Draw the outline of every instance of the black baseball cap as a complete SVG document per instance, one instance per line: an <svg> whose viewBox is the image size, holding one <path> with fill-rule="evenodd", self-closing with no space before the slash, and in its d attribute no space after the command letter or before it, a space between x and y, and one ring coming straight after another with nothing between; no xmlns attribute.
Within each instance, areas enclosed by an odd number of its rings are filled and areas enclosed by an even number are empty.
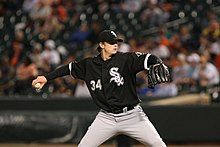
<svg viewBox="0 0 220 147"><path fill-rule="evenodd" d="M110 30L105 30L101 32L98 36L98 43L103 42L111 43L114 42L123 42L123 39L119 38L118 37L116 33L114 31ZM99 45L97 49L99 51L99 53L102 49Z"/></svg>

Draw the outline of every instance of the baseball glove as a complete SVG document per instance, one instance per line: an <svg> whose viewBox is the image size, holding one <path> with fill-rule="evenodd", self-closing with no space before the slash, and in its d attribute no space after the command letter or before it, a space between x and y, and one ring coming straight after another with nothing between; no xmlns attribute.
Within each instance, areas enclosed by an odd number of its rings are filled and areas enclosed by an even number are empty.
<svg viewBox="0 0 220 147"><path fill-rule="evenodd" d="M170 74L167 66L162 63L158 64L152 65L149 67L148 74L148 87L150 88L154 88L154 86L158 84L167 82L171 81Z"/></svg>

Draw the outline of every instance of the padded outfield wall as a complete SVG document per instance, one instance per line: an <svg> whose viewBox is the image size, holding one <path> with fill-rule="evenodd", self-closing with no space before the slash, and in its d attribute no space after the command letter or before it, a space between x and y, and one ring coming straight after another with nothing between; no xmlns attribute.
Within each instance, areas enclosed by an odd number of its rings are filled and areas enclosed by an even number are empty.
<svg viewBox="0 0 220 147"><path fill-rule="evenodd" d="M87 99L76 100L72 99L62 99L58 98L52 99L31 98L20 97L18 98L1 98L0 103L0 142L44 142L65 143L69 142L77 143L82 137L90 124L93 120L98 111L98 109L92 101ZM202 105L162 106L149 106L147 102L143 102L142 105L145 111L161 135L164 140L168 143L206 142L220 142L220 104Z"/></svg>

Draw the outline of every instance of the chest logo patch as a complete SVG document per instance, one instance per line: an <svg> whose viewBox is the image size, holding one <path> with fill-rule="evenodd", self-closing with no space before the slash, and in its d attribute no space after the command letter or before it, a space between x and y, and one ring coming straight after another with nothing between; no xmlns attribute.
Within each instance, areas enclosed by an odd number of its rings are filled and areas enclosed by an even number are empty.
<svg viewBox="0 0 220 147"><path fill-rule="evenodd" d="M124 79L120 74L118 71L119 68L117 67L112 67L109 72L112 77L110 80L110 84L113 80L117 85L118 86L125 84L124 83Z"/></svg>

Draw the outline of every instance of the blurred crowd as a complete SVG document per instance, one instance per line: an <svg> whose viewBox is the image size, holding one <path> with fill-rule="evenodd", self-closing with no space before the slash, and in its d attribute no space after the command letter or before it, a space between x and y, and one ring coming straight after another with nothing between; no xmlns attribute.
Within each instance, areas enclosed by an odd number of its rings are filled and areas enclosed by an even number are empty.
<svg viewBox="0 0 220 147"><path fill-rule="evenodd" d="M116 31L125 41L119 45L119 51L124 52L148 52L159 56L169 67L172 77L172 83L158 85L153 89L147 89L147 77L145 72L142 72L137 75L137 91L140 96L145 97L159 97L174 96L183 93L197 92L206 91L208 87L219 85L220 59L220 0L208 0L204 1L194 0L183 1L179 0L94 0L95 1L82 0L1 0L0 7L0 95L6 95L10 96L19 95L35 95L65 97L91 97L84 82L79 80L74 79L70 76L59 78L47 84L43 91L38 93L31 87L31 81L38 75L47 73L63 64L67 64L72 61L77 60L98 54L96 50L97 46L97 35L104 29L111 29Z"/></svg>

